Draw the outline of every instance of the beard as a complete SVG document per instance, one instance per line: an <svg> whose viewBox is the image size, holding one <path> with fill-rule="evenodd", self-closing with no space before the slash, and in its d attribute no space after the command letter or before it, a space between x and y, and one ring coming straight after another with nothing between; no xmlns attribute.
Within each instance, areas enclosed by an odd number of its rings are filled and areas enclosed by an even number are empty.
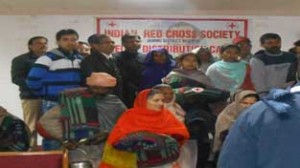
<svg viewBox="0 0 300 168"><path fill-rule="evenodd" d="M266 51L272 54L279 54L281 52L280 47L276 46L272 47L271 47L267 49L266 50Z"/></svg>

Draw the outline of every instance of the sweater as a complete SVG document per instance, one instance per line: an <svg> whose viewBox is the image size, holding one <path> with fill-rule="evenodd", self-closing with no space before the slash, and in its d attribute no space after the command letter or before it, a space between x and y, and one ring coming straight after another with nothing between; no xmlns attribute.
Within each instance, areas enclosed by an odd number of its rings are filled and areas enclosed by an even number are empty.
<svg viewBox="0 0 300 168"><path fill-rule="evenodd" d="M54 49L44 55L40 57L35 63L33 67L29 73L27 80L26 79L27 86L35 92L35 94L43 97L43 99L58 102L59 93L64 90L79 87L81 82L80 63L82 59L82 56L76 53L70 54L63 53L60 49Z"/></svg>

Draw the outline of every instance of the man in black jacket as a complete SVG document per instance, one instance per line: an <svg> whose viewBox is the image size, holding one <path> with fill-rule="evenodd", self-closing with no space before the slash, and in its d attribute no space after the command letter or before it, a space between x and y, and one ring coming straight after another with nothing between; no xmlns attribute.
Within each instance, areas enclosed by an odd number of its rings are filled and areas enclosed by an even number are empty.
<svg viewBox="0 0 300 168"><path fill-rule="evenodd" d="M138 35L130 34L126 34L124 35L123 35L121 40L123 45L125 49L126 50L118 53L115 53L114 56L115 57L122 76L123 82L123 90L125 103L128 108L132 108L134 100L136 96L141 78L141 73L143 72L144 66L145 55L141 53L138 52L141 46L141 37Z"/></svg>
<svg viewBox="0 0 300 168"><path fill-rule="evenodd" d="M23 54L16 57L12 60L11 73L12 82L19 86L21 102L22 102L23 115L25 123L28 125L31 132L30 146L34 148L37 144L37 139L36 124L42 112L41 105L41 100L38 96L34 95L30 89L26 85L25 81L29 72L37 58L45 54L47 50L48 46L47 47L48 40L46 37L40 36L36 36L31 38L28 42L28 46L29 52Z"/></svg>
<svg viewBox="0 0 300 168"><path fill-rule="evenodd" d="M110 37L104 34L92 34L88 39L88 43L90 44L91 48L91 55L87 57L85 57L83 61L81 63L81 68L83 79L85 79L90 76L93 72L103 72L107 73L111 75L117 79L117 84L113 92L116 95L123 101L124 101L122 91L123 91L122 86L122 80L120 72L116 64L115 60L112 56L112 52L113 52L115 47L114 42Z"/></svg>

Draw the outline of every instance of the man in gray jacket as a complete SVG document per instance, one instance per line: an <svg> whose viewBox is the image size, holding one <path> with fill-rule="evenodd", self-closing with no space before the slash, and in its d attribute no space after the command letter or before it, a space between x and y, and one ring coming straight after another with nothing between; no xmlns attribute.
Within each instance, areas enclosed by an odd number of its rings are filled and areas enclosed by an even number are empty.
<svg viewBox="0 0 300 168"><path fill-rule="evenodd" d="M267 33L261 36L260 41L261 45L265 50L258 51L250 61L251 71L251 78L257 92L261 97L265 96L271 88L285 88L292 85L296 82L297 62L297 58L294 54L286 52L281 51L281 39L279 35L274 33Z"/></svg>

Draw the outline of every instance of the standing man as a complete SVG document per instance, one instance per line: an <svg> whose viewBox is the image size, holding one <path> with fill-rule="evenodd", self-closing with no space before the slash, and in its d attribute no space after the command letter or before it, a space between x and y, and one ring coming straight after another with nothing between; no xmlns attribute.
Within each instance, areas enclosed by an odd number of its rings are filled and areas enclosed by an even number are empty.
<svg viewBox="0 0 300 168"><path fill-rule="evenodd" d="M292 85L296 82L296 75L298 63L297 58L294 54L286 52L281 51L281 39L279 35L274 33L267 33L261 36L260 41L261 45L265 50L258 51L250 61L251 71L251 77L257 93L262 97L266 95L272 87L281 88L285 88Z"/></svg>
<svg viewBox="0 0 300 168"><path fill-rule="evenodd" d="M38 58L46 53L48 46L47 47L48 41L47 37L40 36L36 36L31 38L30 38L28 42L28 46L29 52L23 54L16 57L12 60L11 73L11 78L13 83L19 86L20 96L19 94L21 100L23 112L23 117L26 124L29 128L31 133L30 142L30 146L33 150L37 145L37 138L36 123L41 115L42 111L42 104L41 99L30 90L27 86L25 82L29 72L32 67L34 63Z"/></svg>
<svg viewBox="0 0 300 168"><path fill-rule="evenodd" d="M116 64L115 60L112 56L112 52L114 51L115 45L114 41L108 36L104 34L92 34L88 39L88 43L90 44L91 48L91 55L87 57L85 57L81 64L81 67L83 79L90 77L93 72L103 72L107 73L116 78L117 82L116 87L114 87L113 92L116 95L123 101L124 101L122 91L122 80L119 69L118 68Z"/></svg>
<svg viewBox="0 0 300 168"><path fill-rule="evenodd" d="M241 60L244 60L245 62L249 63L250 60L253 56L252 52L251 54L252 45L250 39L246 37L237 36L237 37L233 39L232 43L239 46L241 50L241 56L240 54Z"/></svg>
<svg viewBox="0 0 300 168"><path fill-rule="evenodd" d="M145 55L141 53L138 52L141 46L141 37L138 35L130 34L127 34L123 35L121 40L123 45L125 49L126 50L118 53L115 53L114 56L116 60L122 76L123 82L123 86L124 100L127 107L129 108L133 107L133 103L138 89L141 78L141 73L142 73L144 69L144 65Z"/></svg>
<svg viewBox="0 0 300 168"><path fill-rule="evenodd" d="M29 74L26 82L29 88L34 91L38 95L43 97L43 112L46 112L54 106L58 105L59 93L64 90L73 88L80 87L81 78L80 71L80 63L82 59L82 56L78 54L76 50L78 37L78 33L72 29L64 29L59 31L56 35L56 40L58 48L52 50L48 52L44 55L39 58L35 63ZM58 141L47 139L43 139L43 146L45 150L52 150L59 149L60 145Z"/></svg>

